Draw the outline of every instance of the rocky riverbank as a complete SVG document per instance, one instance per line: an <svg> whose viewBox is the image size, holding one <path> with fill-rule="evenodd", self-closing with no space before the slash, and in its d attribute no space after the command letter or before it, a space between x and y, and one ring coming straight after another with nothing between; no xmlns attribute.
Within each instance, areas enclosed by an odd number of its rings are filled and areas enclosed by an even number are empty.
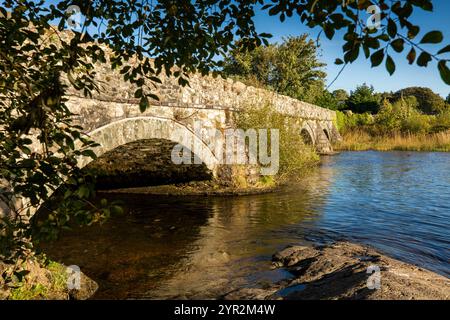
<svg viewBox="0 0 450 320"><path fill-rule="evenodd" d="M289 247L273 255L273 268L285 268L294 275L293 279L282 281L265 289L245 288L234 291L224 296L225 299L352 299L375 300L388 300L435 299L446 300L450 298L450 282L448 278L429 271L388 257L371 248L346 242L339 242L331 245L311 247L297 246Z"/></svg>

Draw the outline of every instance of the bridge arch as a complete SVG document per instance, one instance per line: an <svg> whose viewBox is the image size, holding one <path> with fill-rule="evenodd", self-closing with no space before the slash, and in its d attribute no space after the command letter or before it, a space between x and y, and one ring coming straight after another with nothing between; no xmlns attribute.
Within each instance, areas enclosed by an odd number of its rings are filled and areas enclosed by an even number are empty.
<svg viewBox="0 0 450 320"><path fill-rule="evenodd" d="M88 134L92 140L100 145L93 150L98 157L120 146L140 140L158 139L162 139L171 141L184 146L186 141L190 141L199 147L200 152L195 154L215 176L217 167L219 163L215 155L209 148L207 144L190 129L177 121L171 119L153 116L127 118L110 123L94 130ZM87 157L81 157L78 163L79 167L83 168L93 160ZM185 146L190 149L190 146Z"/></svg>
<svg viewBox="0 0 450 320"><path fill-rule="evenodd" d="M317 143L316 142L314 131L312 128L311 124L308 123L308 121L305 121L301 129L300 128L300 133L305 144L307 144L313 146Z"/></svg>

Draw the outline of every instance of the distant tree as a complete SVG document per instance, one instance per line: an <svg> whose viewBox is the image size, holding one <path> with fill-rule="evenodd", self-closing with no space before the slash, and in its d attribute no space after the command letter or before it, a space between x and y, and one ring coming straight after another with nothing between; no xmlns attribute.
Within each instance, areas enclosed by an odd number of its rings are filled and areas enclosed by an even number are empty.
<svg viewBox="0 0 450 320"><path fill-rule="evenodd" d="M363 113L368 112L373 113L377 113L380 107L381 102L381 98L380 94L375 93L375 90L373 86L370 86L364 83L363 85L358 86L355 90L351 92L350 96L347 101L347 105L348 109L354 112L359 113Z"/></svg>
<svg viewBox="0 0 450 320"><path fill-rule="evenodd" d="M341 103L345 103L346 101L349 97L349 95L347 91L343 89L338 89L332 92L333 95L336 99L338 101Z"/></svg>
<svg viewBox="0 0 450 320"><path fill-rule="evenodd" d="M450 94L449 94L446 99L447 104L450 104Z"/></svg>
<svg viewBox="0 0 450 320"><path fill-rule="evenodd" d="M411 87L400 90L394 94L394 101L397 101L408 96L413 96L417 99L418 103L418 109L422 112L426 114L437 114L444 111L447 107L444 99L439 95L433 92L431 89L422 87Z"/></svg>
<svg viewBox="0 0 450 320"><path fill-rule="evenodd" d="M337 106L338 105L336 109L346 109L347 103L348 97L349 99L349 94L346 90L342 89L338 89L332 92L332 94L337 102Z"/></svg>
<svg viewBox="0 0 450 320"><path fill-rule="evenodd" d="M395 98L395 92L394 94L391 90L391 92L384 92L380 93L381 100L393 101L395 100L394 96Z"/></svg>
<svg viewBox="0 0 450 320"><path fill-rule="evenodd" d="M321 95L316 98L315 103L316 105L333 110L338 110L340 106L339 102L334 95L327 90L324 90Z"/></svg>
<svg viewBox="0 0 450 320"><path fill-rule="evenodd" d="M223 75L237 77L250 84L258 84L264 87L269 88L281 94L287 95L298 99L313 102L317 96L321 94L323 90L324 79L326 75L321 68L325 65L317 59L317 46L306 34L298 37L291 37L285 38L281 44L277 44L258 47L257 49L250 51L238 46L236 49L232 50L225 60L223 71Z"/></svg>

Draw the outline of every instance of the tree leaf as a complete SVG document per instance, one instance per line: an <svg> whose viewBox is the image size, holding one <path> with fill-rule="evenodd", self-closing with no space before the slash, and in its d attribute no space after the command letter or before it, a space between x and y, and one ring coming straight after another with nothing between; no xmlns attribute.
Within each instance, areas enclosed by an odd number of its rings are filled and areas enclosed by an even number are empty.
<svg viewBox="0 0 450 320"><path fill-rule="evenodd" d="M450 45L447 45L447 46L440 50L439 50L437 54L440 55L438 54L442 54L450 52Z"/></svg>
<svg viewBox="0 0 450 320"><path fill-rule="evenodd" d="M442 80L448 85L450 85L450 69L447 67L446 62L447 61L441 60L438 64L438 69L440 73Z"/></svg>
<svg viewBox="0 0 450 320"><path fill-rule="evenodd" d="M422 52L417 60L417 65L423 67L427 67L429 62L432 60L431 56L427 52Z"/></svg>
<svg viewBox="0 0 450 320"><path fill-rule="evenodd" d="M110 209L111 209L111 214L114 215L122 215L123 213L123 209L122 207L117 205L112 205Z"/></svg>
<svg viewBox="0 0 450 320"><path fill-rule="evenodd" d="M375 67L380 65L384 59L385 54L384 53L384 49L382 49L378 51L374 53L373 53L371 57L372 67Z"/></svg>
<svg viewBox="0 0 450 320"><path fill-rule="evenodd" d="M332 40L335 34L335 30L333 26L331 24L327 23L325 25L324 23L323 29L327 38L331 40Z"/></svg>
<svg viewBox="0 0 450 320"><path fill-rule="evenodd" d="M139 107L141 112L145 112L146 110L149 106L149 101L147 97L146 96L142 96L140 102Z"/></svg>
<svg viewBox="0 0 450 320"><path fill-rule="evenodd" d="M389 19L388 22L387 30L389 35L391 38L395 38L397 34L397 26L395 22L391 19Z"/></svg>
<svg viewBox="0 0 450 320"><path fill-rule="evenodd" d="M89 157L94 160L97 159L97 156L93 150L87 149L89 150L83 150L82 153L83 156Z"/></svg>
<svg viewBox="0 0 450 320"><path fill-rule="evenodd" d="M411 49L407 56L408 61L411 66L414 62L416 58L416 50L413 48L411 48Z"/></svg>
<svg viewBox="0 0 450 320"><path fill-rule="evenodd" d="M432 43L430 44L435 44L439 43L443 41L443 35L441 31L431 31L424 36L420 42L421 44Z"/></svg>
<svg viewBox="0 0 450 320"><path fill-rule="evenodd" d="M134 96L136 98L141 98L143 94L143 89L141 88L139 88L135 91Z"/></svg>
<svg viewBox="0 0 450 320"><path fill-rule="evenodd" d="M392 76L396 69L396 66L394 61L390 55L388 55L386 61L386 68L390 75Z"/></svg>
<svg viewBox="0 0 450 320"><path fill-rule="evenodd" d="M391 42L391 45L394 50L399 53L403 51L404 49L404 40L400 38Z"/></svg>
<svg viewBox="0 0 450 320"><path fill-rule="evenodd" d="M408 26L408 38L410 39L414 39L420 31L420 27L419 26L409 25Z"/></svg>
<svg viewBox="0 0 450 320"><path fill-rule="evenodd" d="M429 0L410 0L411 4L415 6L417 6L424 10L429 11L433 11L433 5L431 1Z"/></svg>
<svg viewBox="0 0 450 320"><path fill-rule="evenodd" d="M345 63L344 62L342 59L338 58L335 60L335 64L337 65L341 65Z"/></svg>

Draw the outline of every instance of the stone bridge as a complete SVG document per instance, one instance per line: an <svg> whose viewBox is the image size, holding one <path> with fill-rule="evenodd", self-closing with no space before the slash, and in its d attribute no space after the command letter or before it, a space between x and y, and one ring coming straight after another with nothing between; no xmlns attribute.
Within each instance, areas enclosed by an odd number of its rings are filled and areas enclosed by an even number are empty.
<svg viewBox="0 0 450 320"><path fill-rule="evenodd" d="M224 144L226 141L210 141L218 138L201 135L195 127L196 122L201 122L202 130L217 129L223 131L235 127L234 115L250 109L270 105L278 112L298 120L298 134L302 136L305 142L314 146L319 153L329 153L333 151L332 144L341 138L335 126L336 112L262 89L248 86L238 81L209 76L191 75L189 86L183 87L178 84L176 79L164 77L156 89L159 101L154 100L144 113L139 112L139 99L134 98L135 87L124 81L118 71L109 69L105 64L97 73L100 77L100 93L88 99L76 91L69 92L67 105L77 116L77 120L87 134L101 145L95 151L98 157L118 147L138 141L160 139L180 144L188 139L204 146L202 154L196 154L213 174L226 179L226 175L220 174L230 170L220 165L220 156L210 146L214 144ZM80 165L85 166L88 160L84 160ZM179 132L183 133L181 138Z"/></svg>
<svg viewBox="0 0 450 320"><path fill-rule="evenodd" d="M252 108L270 105L278 112L298 120L298 134L303 136L305 142L314 146L320 154L333 152L332 146L340 137L335 125L335 112L265 90L245 85L240 82L219 77L192 75L189 86L181 87L174 78L163 78L162 83L157 86L156 92L161 100L153 101L147 111L141 113L139 109L139 100L134 97L135 88L123 80L118 71L109 69L105 64L98 70L100 90L90 98L85 98L80 92L68 90L67 105L76 116L77 121L88 135L100 145L94 150L97 156L111 155L105 166L115 161L118 166L122 165L121 158L127 157L127 145L139 153L128 154L131 161L148 151L152 156L158 156L153 149L155 141L163 141L183 145L185 137L204 147L202 153L196 154L212 176L223 181L231 181L235 175L243 175L250 180L257 181L259 171L253 166L247 166L244 170L228 165L221 165L220 158L210 146L214 142L209 140L218 138L199 135L195 128L195 123L201 121L202 130L217 129L222 132L235 126L234 115ZM166 161L157 164L155 168L160 172L166 166L174 165ZM180 173L185 175L194 174L195 170L187 169L179 166ZM79 160L81 168L89 164L88 158ZM167 183L181 182L179 180L167 179ZM216 144L224 144L226 141L215 141Z"/></svg>

